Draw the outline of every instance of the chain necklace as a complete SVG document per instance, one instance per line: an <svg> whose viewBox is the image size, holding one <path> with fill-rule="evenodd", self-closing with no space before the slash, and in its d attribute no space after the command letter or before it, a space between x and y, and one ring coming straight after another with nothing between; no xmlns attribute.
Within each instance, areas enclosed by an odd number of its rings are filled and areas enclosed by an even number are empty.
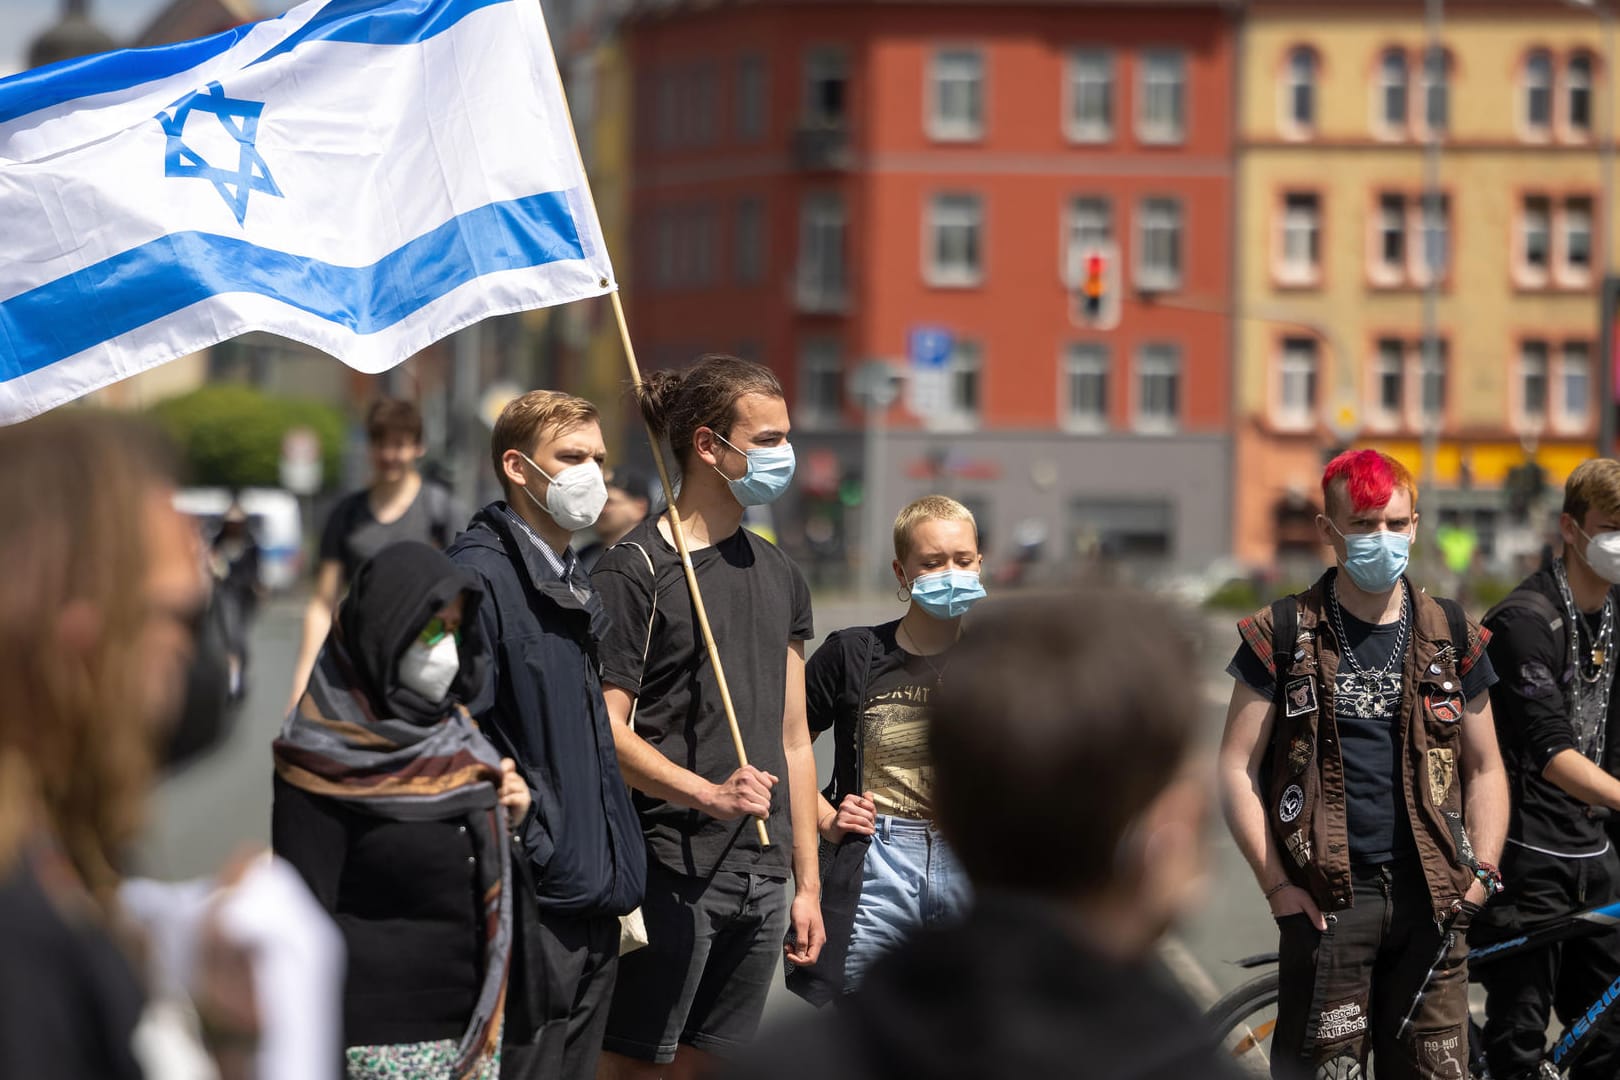
<svg viewBox="0 0 1620 1080"><path fill-rule="evenodd" d="M935 665L931 657L923 653L915 638L907 628L902 624L897 629L911 639L911 646L910 651L924 661L935 677L935 688L943 686L943 677L951 662L948 658L943 667Z"/></svg>
<svg viewBox="0 0 1620 1080"><path fill-rule="evenodd" d="M1342 672L1336 677L1345 681L1344 689L1335 691L1336 699L1347 693L1349 710L1359 718L1374 719L1386 716L1395 705L1389 685L1391 673L1398 661L1404 663L1409 626L1410 600L1403 580L1401 613L1396 642L1382 668L1377 671L1368 671L1358 662L1350 645L1334 581L1329 588L1330 608L1341 645L1341 655L1349 669L1348 673Z"/></svg>
<svg viewBox="0 0 1620 1080"><path fill-rule="evenodd" d="M1554 560L1553 570L1569 627L1569 661L1572 672L1579 676L1578 683L1572 684L1568 695L1572 723L1583 754L1595 762L1601 762L1605 747L1608 705L1613 683L1615 656L1613 641L1615 616L1613 595L1606 595L1599 627L1584 658L1579 640L1586 621L1576 607L1563 560Z"/></svg>

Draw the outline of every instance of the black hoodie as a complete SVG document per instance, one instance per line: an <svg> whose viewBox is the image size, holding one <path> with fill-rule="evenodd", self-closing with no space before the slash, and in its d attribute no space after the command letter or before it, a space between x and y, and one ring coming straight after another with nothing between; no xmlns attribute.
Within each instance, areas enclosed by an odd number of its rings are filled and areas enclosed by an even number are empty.
<svg viewBox="0 0 1620 1080"><path fill-rule="evenodd" d="M871 968L860 989L810 1020L765 1038L747 1062L727 1075L792 1080L1031 1080L1060 1077L1105 1080L1237 1080L1241 1075L1219 1052L1199 1013L1156 963L1121 964L1083 945L1053 908L1038 900L990 895L981 900L962 926L922 932Z"/></svg>

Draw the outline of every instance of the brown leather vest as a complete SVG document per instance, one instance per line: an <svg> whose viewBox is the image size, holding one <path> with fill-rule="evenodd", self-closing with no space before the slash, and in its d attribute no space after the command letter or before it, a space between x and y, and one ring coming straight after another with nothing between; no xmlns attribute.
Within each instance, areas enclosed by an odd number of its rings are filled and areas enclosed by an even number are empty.
<svg viewBox="0 0 1620 1080"><path fill-rule="evenodd" d="M1307 890L1323 911L1349 908L1352 896L1345 810L1344 772L1333 704L1341 647L1326 608L1326 575L1298 596L1298 637L1291 649L1273 657L1270 607L1240 622L1240 632L1256 655L1282 674L1282 697L1275 709L1271 745L1263 778L1267 816L1291 882ZM1467 641L1453 644L1446 612L1434 599L1412 586L1413 622L1406 649L1397 732L1404 804L1437 919L1443 919L1473 881L1473 854L1463 823L1462 759L1463 675L1477 660L1489 635L1469 624Z"/></svg>

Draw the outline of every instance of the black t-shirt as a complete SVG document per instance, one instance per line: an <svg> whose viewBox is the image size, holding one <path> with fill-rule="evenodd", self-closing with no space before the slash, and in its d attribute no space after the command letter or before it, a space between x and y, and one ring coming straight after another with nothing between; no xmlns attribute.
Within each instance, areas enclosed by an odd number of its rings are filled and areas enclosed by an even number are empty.
<svg viewBox="0 0 1620 1080"><path fill-rule="evenodd" d="M448 545L467 520L467 516L455 509L446 489L424 481L415 499L397 520L387 523L379 522L370 509L369 490L363 489L343 497L332 510L323 529L319 550L319 560L341 562L344 582L350 581L359 567L384 547L396 542L413 540L431 544L442 549Z"/></svg>
<svg viewBox="0 0 1620 1080"><path fill-rule="evenodd" d="M712 546L691 553L750 764L777 777L767 827L772 846L762 853L752 818L726 822L636 792L636 800L651 857L677 873L706 877L717 868L787 879L792 845L789 782L782 742L789 643L813 636L810 590L801 572L778 548L744 528ZM599 560L591 579L613 621L601 647L602 681L637 695L635 730L671 761L718 784L736 770L737 761L723 706L676 550L649 520L636 527ZM649 647L647 629L654 596L646 562L633 545L644 548L656 571L656 610Z"/></svg>
<svg viewBox="0 0 1620 1080"><path fill-rule="evenodd" d="M1373 718L1358 716L1352 705L1352 665L1341 660L1336 675L1334 718L1344 770L1347 840L1352 863L1374 864L1392 861L1415 851L1410 820L1399 809L1402 799L1399 735L1402 670L1400 660L1392 664L1381 688L1385 709ZM1402 640L1399 622L1375 626L1342 611L1347 649L1363 672L1377 672L1389 663L1392 651ZM1240 645L1226 671L1229 675L1267 697L1274 695L1274 680L1264 664L1246 644ZM1462 674L1464 699L1470 701L1490 688L1496 677L1489 661L1484 655Z"/></svg>
<svg viewBox="0 0 1620 1080"><path fill-rule="evenodd" d="M1511 607L1499 612L1488 625L1493 635L1487 650L1503 679L1492 690L1493 714L1513 797L1508 839L1555 854L1573 856L1598 854L1609 844L1603 823L1588 814L1586 805L1543 778L1544 767L1558 754L1568 749L1583 750L1572 720L1572 693L1577 687L1577 677L1570 667L1567 620L1560 614L1553 616L1524 607ZM1521 586L1546 596L1556 614L1566 610L1550 567L1533 574ZM1614 743L1620 695L1611 691L1608 709L1608 742ZM1582 632L1581 646L1588 649L1602 616L1595 612ZM1581 682L1579 691L1601 689ZM1595 760L1603 762L1602 747Z"/></svg>

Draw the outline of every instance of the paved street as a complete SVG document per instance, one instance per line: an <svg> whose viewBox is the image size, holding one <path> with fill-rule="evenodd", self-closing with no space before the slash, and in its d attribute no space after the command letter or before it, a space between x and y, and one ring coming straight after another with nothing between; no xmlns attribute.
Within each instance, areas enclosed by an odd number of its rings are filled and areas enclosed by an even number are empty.
<svg viewBox="0 0 1620 1080"><path fill-rule="evenodd" d="M290 597L267 604L255 630L249 699L227 744L214 755L163 785L154 805L152 828L141 853L140 872L165 879L206 873L244 845L268 844L271 767L267 748L278 727L299 632L302 607ZM1223 991L1242 981L1245 974L1230 961L1274 946L1274 931L1248 872L1219 824L1212 831L1213 866L1204 906L1178 937L1182 956L1197 963L1179 965L1195 982L1206 979L1205 992ZM1202 620L1211 643L1202 664L1204 737L1200 754L1212 764L1228 685L1220 673L1231 647L1218 621ZM890 599L867 604L850 601L823 601L817 608L817 626L823 630L897 616L900 606ZM802 1006L782 990L778 980L770 1012L782 1016ZM824 780L830 771L830 745L818 745L818 764Z"/></svg>

